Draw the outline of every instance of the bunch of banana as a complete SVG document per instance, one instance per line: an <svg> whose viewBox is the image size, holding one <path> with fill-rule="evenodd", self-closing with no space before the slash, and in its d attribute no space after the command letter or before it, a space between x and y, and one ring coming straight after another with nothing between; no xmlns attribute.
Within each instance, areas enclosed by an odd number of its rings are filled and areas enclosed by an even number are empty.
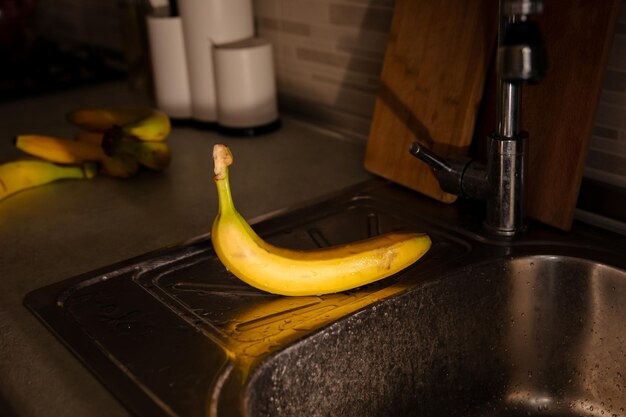
<svg viewBox="0 0 626 417"><path fill-rule="evenodd" d="M230 190L228 168L233 162L232 154L226 145L214 145L213 155L214 161L214 179L217 189L219 205L218 212L213 224L211 234L212 242L217 255L226 268L241 280L256 288L275 294L301 296L334 293L362 286L392 275L411 265L427 252L431 245L431 239L425 234L406 232L389 233L345 245L306 251L294 250L273 246L259 237L235 209Z"/></svg>
<svg viewBox="0 0 626 417"><path fill-rule="evenodd" d="M66 179L88 179L92 178L96 175L97 169L95 163L87 163L80 166L61 166L49 162L34 160L20 160L5 163L0 166L0 200L20 191L49 183L57 180Z"/></svg>
<svg viewBox="0 0 626 417"><path fill-rule="evenodd" d="M96 164L100 166L100 172L113 177L127 178L136 174L141 166L154 170L164 170L170 163L171 153L168 145L163 142L171 130L169 117L159 110L148 108L109 108L105 109L84 109L71 112L67 115L69 122L84 129L77 134L75 141L44 135L19 135L14 140L14 146L28 154L42 159L48 162L29 161L11 162L2 166L2 178L0 178L0 199L18 190L27 188L29 184L38 185L68 176L68 178L86 178L78 176L80 172L86 173L84 166L88 166L90 175L97 173ZM20 181L20 178L35 178L39 180ZM33 172L30 177L25 172ZM68 165L63 167L54 164ZM5 190L15 190L9 193Z"/></svg>
<svg viewBox="0 0 626 417"><path fill-rule="evenodd" d="M171 128L168 116L158 110L147 108L112 108L108 109L83 109L68 113L68 120L85 130L78 133L75 141L42 135L21 135L16 137L14 143L17 148L31 155L53 162L63 164L79 164L88 161L98 162L101 166L104 174L115 177L128 178L137 173L140 165L155 170L164 170L170 163L171 153L168 145L163 142Z"/></svg>

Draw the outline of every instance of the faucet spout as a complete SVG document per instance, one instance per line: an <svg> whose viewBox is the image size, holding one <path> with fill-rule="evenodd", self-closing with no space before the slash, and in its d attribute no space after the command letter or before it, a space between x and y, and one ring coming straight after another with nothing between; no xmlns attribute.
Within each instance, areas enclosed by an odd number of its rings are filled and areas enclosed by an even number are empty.
<svg viewBox="0 0 626 417"><path fill-rule="evenodd" d="M464 197L485 200L487 208L484 224L485 229L492 233L500 236L511 237L525 230L524 216L525 210L526 143L527 136L520 128L521 98L521 87L523 83L539 81L545 74L547 67L547 58L542 38L537 25L528 19L529 15L540 13L543 7L541 0L500 0L497 69L498 78L497 109L496 115L497 123L495 133L488 137L487 167L468 159L460 160L444 159L416 142L410 147L410 153L431 166L443 191Z"/></svg>

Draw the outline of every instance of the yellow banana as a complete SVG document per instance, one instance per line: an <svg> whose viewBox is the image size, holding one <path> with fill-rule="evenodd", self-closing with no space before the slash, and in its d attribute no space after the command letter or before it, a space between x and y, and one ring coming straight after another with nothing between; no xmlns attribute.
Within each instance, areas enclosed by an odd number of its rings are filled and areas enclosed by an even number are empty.
<svg viewBox="0 0 626 417"><path fill-rule="evenodd" d="M89 163L82 166L60 166L49 162L33 160L23 160L19 161L13 161L0 165L0 200L20 191L30 188L46 184L57 180L66 179L90 179L96 175L97 168L95 164Z"/></svg>
<svg viewBox="0 0 626 417"><path fill-rule="evenodd" d="M211 237L214 248L220 260L230 272L253 287L275 294L301 296L334 293L362 286L392 275L411 265L421 257L431 247L431 239L425 234L405 232L390 233L348 244L315 250L302 251L276 247L266 242L259 237L236 210L233 203L229 183L228 166L232 164L232 155L226 146L217 144L214 148L215 178L219 203L218 213L213 223Z"/></svg>
<svg viewBox="0 0 626 417"><path fill-rule="evenodd" d="M140 140L149 141L162 141L168 136L171 130L171 125L169 117L160 110L149 108L121 108L85 109L76 110L71 112L66 116L69 122L83 129L95 132L103 132L115 126L121 127L125 133L135 136Z"/></svg>
<svg viewBox="0 0 626 417"><path fill-rule="evenodd" d="M30 155L38 157L50 162L62 164L82 164L88 162L100 162L104 173L111 176L126 178L135 174L139 168L137 161L130 157L125 155L113 157L106 155L102 148L98 145L42 135L19 135L14 140L14 144L17 148Z"/></svg>
<svg viewBox="0 0 626 417"><path fill-rule="evenodd" d="M23 151L33 156L39 157L52 162L63 164L79 164L90 161L94 162L100 160L104 154L103 150L98 146L91 144L81 142L77 142L55 137L40 135L17 135L14 140L14 146Z"/></svg>
<svg viewBox="0 0 626 417"><path fill-rule="evenodd" d="M151 169L161 171L165 169L169 166L171 159L171 152L169 146L163 142L146 142L138 140L131 136L124 133L121 129L115 127L108 130L104 135L102 141L102 147L107 155L115 157L116 156L127 155L135 159L140 164Z"/></svg>

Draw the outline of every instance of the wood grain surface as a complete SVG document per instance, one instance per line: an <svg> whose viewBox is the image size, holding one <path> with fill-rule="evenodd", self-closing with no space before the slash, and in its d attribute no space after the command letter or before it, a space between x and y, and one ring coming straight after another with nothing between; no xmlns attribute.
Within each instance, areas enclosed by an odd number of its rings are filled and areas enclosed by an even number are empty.
<svg viewBox="0 0 626 417"><path fill-rule="evenodd" d="M377 99L366 152L365 167L370 171L444 202L452 202L457 198L442 191L429 167L408 153L411 142L417 140L442 156L461 156L467 154L473 135L478 108L483 94L484 84L497 33L497 0L468 1L464 0L397 0L381 78L381 86Z"/></svg>
<svg viewBox="0 0 626 417"><path fill-rule="evenodd" d="M551 0L544 2L544 13L535 18L541 29L548 53L549 67L546 78L535 85L525 85L522 90L521 128L528 133L527 204L526 208L527 216L563 230L569 230L572 224L587 154L589 140L593 126L595 114L621 0ZM486 136L495 127L496 74L491 70L486 86L484 105L477 122L476 148L478 156L484 153Z"/></svg>
<svg viewBox="0 0 626 417"><path fill-rule="evenodd" d="M522 128L529 132L528 216L567 231L571 228L585 163L599 95L621 0L552 0L546 2L544 14L539 21L547 44L551 65L546 79L536 86L529 86L523 94Z"/></svg>
<svg viewBox="0 0 626 417"><path fill-rule="evenodd" d="M442 156L466 156L471 143L473 155L484 160L486 136L495 129L496 76L494 71L497 10L497 0L466 1L448 0L433 2L425 0L397 0L365 158L365 167L370 171L444 202L453 202L455 197L442 191L428 166L407 153L412 141L417 140ZM566 231L571 228L598 100L621 0L551 0L544 2L544 13L536 18L545 39L550 65L546 78L538 84L523 86L521 128L529 134L527 181L527 216Z"/></svg>

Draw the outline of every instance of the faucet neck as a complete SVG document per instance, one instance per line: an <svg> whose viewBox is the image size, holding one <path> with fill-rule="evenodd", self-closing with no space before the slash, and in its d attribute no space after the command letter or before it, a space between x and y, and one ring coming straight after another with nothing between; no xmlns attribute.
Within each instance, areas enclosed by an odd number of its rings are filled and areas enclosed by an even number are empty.
<svg viewBox="0 0 626 417"><path fill-rule="evenodd" d="M495 134L489 137L487 173L489 191L486 203L486 217L484 225L487 230L497 235L504 236L513 236L521 232L525 229L524 221L525 217L526 149L527 137L523 134L518 134L514 137L506 137Z"/></svg>

